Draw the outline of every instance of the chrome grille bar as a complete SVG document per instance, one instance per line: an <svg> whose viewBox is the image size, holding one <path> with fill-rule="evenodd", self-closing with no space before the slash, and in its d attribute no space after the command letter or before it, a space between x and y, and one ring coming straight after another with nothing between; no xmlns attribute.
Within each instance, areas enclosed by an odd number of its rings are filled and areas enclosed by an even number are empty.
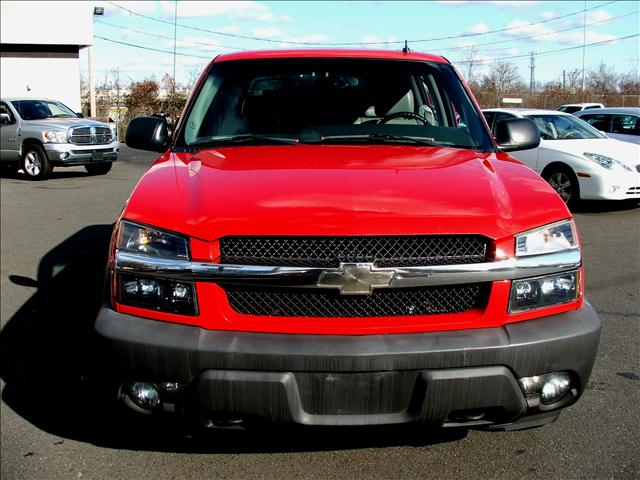
<svg viewBox="0 0 640 480"><path fill-rule="evenodd" d="M116 271L187 281L198 281L242 285L286 286L310 288L332 288L318 285L321 275L334 272L339 274L342 268L290 267L215 264L157 257L124 251L117 251L115 262ZM372 273L390 273L392 278L388 284L377 288L399 288L476 283L518 279L558 273L579 268L582 263L580 248L567 251L472 264L426 266L422 267L380 268L367 264L355 264L369 267Z"/></svg>

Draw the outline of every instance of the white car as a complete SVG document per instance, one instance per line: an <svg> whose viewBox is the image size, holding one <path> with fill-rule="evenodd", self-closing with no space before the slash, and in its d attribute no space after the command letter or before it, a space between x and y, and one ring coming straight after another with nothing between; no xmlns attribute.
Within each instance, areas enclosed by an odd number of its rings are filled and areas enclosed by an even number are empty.
<svg viewBox="0 0 640 480"><path fill-rule="evenodd" d="M613 108L594 109L575 113L576 117L580 118L599 130L606 133L609 137L628 142L640 144L640 107L615 107Z"/></svg>
<svg viewBox="0 0 640 480"><path fill-rule="evenodd" d="M604 108L604 105L601 103L578 103L574 104L567 104L559 106L556 110L559 111L572 114L578 112L591 109L595 109Z"/></svg>
<svg viewBox="0 0 640 480"><path fill-rule="evenodd" d="M542 140L538 148L515 152L511 154L545 178L566 203L575 204L579 199L600 200L640 199L640 146L610 138L587 123L572 115L556 111L528 109L488 109L482 111L494 135L501 121L512 118L529 118L537 125Z"/></svg>

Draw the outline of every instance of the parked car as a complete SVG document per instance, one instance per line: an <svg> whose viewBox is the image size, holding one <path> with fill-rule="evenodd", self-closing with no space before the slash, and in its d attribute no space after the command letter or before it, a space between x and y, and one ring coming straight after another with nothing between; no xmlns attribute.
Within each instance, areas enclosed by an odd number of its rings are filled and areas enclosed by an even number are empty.
<svg viewBox="0 0 640 480"><path fill-rule="evenodd" d="M498 132L500 122L517 118L527 118L533 120L541 135L541 141L538 148L514 153L515 157L537 172L548 181L566 203L574 204L581 199L598 200L640 200L640 148L635 145L612 139L575 116L555 111L518 109L487 109L482 111L494 133Z"/></svg>
<svg viewBox="0 0 640 480"><path fill-rule="evenodd" d="M117 157L118 151L117 131L115 126L80 117L65 105L55 100L7 98L0 100L0 144L1 152L0 161L7 168L16 172L20 167L28 177L35 180L42 180L48 178L54 167L62 167L83 165L89 174L100 175L108 173Z"/></svg>
<svg viewBox="0 0 640 480"><path fill-rule="evenodd" d="M609 137L636 144L640 144L640 107L617 107L611 108L595 109L574 114L602 132L606 132Z"/></svg>
<svg viewBox="0 0 640 480"><path fill-rule="evenodd" d="M572 114L578 112L591 109L604 108L604 105L600 103L577 103L575 104L567 104L559 106L556 110L559 111Z"/></svg>
<svg viewBox="0 0 640 480"><path fill-rule="evenodd" d="M540 138L532 120L516 118L502 122L494 141L470 92L451 64L443 57L412 52L341 50L281 50L220 55L208 65L171 138L164 118L134 118L125 134L128 146L162 153L141 178L115 225L108 263L108 297L96 320L96 330L115 355L111 365L122 374L121 399L135 410L146 413L177 412L211 426L240 426L255 419L311 425L359 425L419 422L448 427L518 429L549 423L584 392L596 354L602 323L585 298L581 249L572 215L553 189L536 174L504 152L535 148Z"/></svg>

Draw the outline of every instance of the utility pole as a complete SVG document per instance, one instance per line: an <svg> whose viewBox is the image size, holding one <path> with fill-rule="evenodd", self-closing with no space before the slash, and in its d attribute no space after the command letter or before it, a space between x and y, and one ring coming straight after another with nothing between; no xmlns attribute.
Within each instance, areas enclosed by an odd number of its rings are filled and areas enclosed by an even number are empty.
<svg viewBox="0 0 640 480"><path fill-rule="evenodd" d="M533 93L535 86L535 52L531 50L530 55L530 93Z"/></svg>
<svg viewBox="0 0 640 480"><path fill-rule="evenodd" d="M584 102L585 88L585 67L586 45L586 24L587 12L586 14L587 8L587 1L585 0L584 2L583 31L582 66L582 99Z"/></svg>
<svg viewBox="0 0 640 480"><path fill-rule="evenodd" d="M174 85L173 89L175 92L176 74L176 53L177 39L176 41L177 33L177 12L178 2L179 1L175 0L174 15L174 40L173 63L173 81L174 79L173 85Z"/></svg>
<svg viewBox="0 0 640 480"><path fill-rule="evenodd" d="M95 117L97 112L96 111L95 84L95 79L93 73L93 68L92 51L93 47L92 45L88 47L88 60L89 82L90 106L89 117ZM92 23L95 16L100 16L104 15L104 7L94 7L92 14ZM93 36L93 30L92 33Z"/></svg>
<svg viewBox="0 0 640 480"><path fill-rule="evenodd" d="M566 72L563 68L562 79L562 89L563 93L565 92L566 84Z"/></svg>

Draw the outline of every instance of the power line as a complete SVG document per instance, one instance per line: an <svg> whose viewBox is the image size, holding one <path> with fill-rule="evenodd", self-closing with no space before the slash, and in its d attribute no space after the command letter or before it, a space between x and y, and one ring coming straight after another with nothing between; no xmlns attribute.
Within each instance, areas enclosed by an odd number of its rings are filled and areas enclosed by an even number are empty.
<svg viewBox="0 0 640 480"><path fill-rule="evenodd" d="M251 36L211 30L183 24L176 24L182 28L218 35L249 40L280 44L288 44L318 46L346 46L369 45L383 45L402 44L406 41L353 42L312 42L292 41L262 38ZM610 4L615 3L620 0L614 0L585 9L555 17L514 27L509 27L478 33L473 32L443 37L437 37L425 39L420 39L408 40L408 42L415 43L464 38L493 34L550 22L556 20L565 18L603 7ZM174 26L174 23L163 19L135 12L114 2L110 1L108 3L132 15L169 25Z"/></svg>
<svg viewBox="0 0 640 480"><path fill-rule="evenodd" d="M111 27L120 29L131 32L158 38L169 40L173 40L173 37L139 30L128 27L107 22L101 20L97 20L94 22L106 25ZM238 50L242 50L241 48L228 46L215 43L205 42L188 39L178 39L179 42L188 43L196 45L200 45L227 49Z"/></svg>
<svg viewBox="0 0 640 480"><path fill-rule="evenodd" d="M158 49L130 43L120 41L96 35L94 37L105 41L118 44L146 50L169 54L173 54L172 51ZM179 56L183 56L190 57L206 59L211 60L212 56L206 56L176 52L175 54Z"/></svg>
<svg viewBox="0 0 640 480"><path fill-rule="evenodd" d="M515 37L506 40L487 42L472 45L475 47L488 46L519 41L539 37L555 34L578 29L583 29L583 24L553 31L532 34L527 36ZM635 10L635 11L625 14L617 16L604 20L588 23L587 26L600 25L606 23L612 22L619 19L638 14L640 10ZM435 49L429 49L430 53L446 51L461 50L469 48L468 44L463 46L459 46ZM104 23L106 22L99 21L99 23Z"/></svg>
<svg viewBox="0 0 640 480"><path fill-rule="evenodd" d="M631 34L623 37L585 44L584 46L596 46L624 40L640 36L640 34ZM551 50L540 52L536 52L537 56L552 54L583 48L582 43L581 45L559 49ZM527 53L527 54L516 55L482 60L484 62L500 61L528 57L531 55ZM472 62L476 62L479 60L462 60L451 63L464 64Z"/></svg>

